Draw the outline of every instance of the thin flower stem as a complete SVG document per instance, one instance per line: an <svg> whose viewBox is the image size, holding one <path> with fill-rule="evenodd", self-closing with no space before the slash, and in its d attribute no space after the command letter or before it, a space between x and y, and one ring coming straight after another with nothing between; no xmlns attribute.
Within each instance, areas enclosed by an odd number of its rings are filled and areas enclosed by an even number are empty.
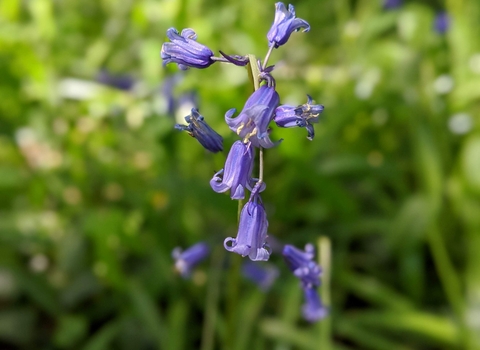
<svg viewBox="0 0 480 350"><path fill-rule="evenodd" d="M227 63L232 63L226 59L227 58L221 57L212 56L209 58L213 61L215 61Z"/></svg>
<svg viewBox="0 0 480 350"><path fill-rule="evenodd" d="M269 58L274 48L274 45L271 45L269 49L263 62L262 69L263 71L266 68Z"/></svg>
<svg viewBox="0 0 480 350"><path fill-rule="evenodd" d="M257 58L253 55L251 54L246 55L249 59L249 76L252 81L253 79L254 89L255 90L259 89L260 85L260 82L258 78L260 74L260 70L258 68L257 62ZM259 183L263 182L263 148L259 146L259 179L258 183ZM267 52L267 60L271 51L270 49L268 54Z"/></svg>
<svg viewBox="0 0 480 350"><path fill-rule="evenodd" d="M263 147L259 147L259 179L258 183L264 182L263 181Z"/></svg>
<svg viewBox="0 0 480 350"><path fill-rule="evenodd" d="M252 54L248 54L247 56L249 60L248 68L249 76L253 83L255 91L259 89L260 85L259 77L260 73L260 71L258 68L257 62L257 58L253 55Z"/></svg>
<svg viewBox="0 0 480 350"><path fill-rule="evenodd" d="M331 271L331 242L328 236L321 236L318 240L318 253L319 264L322 268L322 274L320 292L322 301L325 307L329 310L331 303L330 287ZM332 348L331 337L331 317L327 316L322 322L319 322L320 331L318 333L320 337L318 344L318 349L329 350Z"/></svg>

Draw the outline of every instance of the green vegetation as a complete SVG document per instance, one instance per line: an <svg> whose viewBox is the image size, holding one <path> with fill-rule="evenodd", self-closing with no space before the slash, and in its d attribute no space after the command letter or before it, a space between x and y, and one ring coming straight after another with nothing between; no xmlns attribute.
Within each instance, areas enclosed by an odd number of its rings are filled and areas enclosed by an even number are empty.
<svg viewBox="0 0 480 350"><path fill-rule="evenodd" d="M223 238L236 235L237 202L210 190L210 176L222 167L227 153L209 154L195 140L172 128L189 110L176 108L177 120L168 113L168 100L163 89L170 76L179 78L171 91L176 98L194 89L202 116L224 137L226 150L236 140L222 118L229 108L241 109L251 90L246 69L218 63L205 70L178 71L175 65L161 67L160 52L167 28L194 28L200 41L217 53L265 55L268 49L266 35L274 15L274 3L257 1L81 0L0 0L0 349L203 349L249 350L258 349L480 349L480 4L477 0L409 1L396 10L384 10L379 0L307 0L294 3L297 15L311 23L310 33L294 33L286 45L274 51L269 62L278 64L274 74L283 103L303 104L307 93L326 107L312 143L306 139L305 129L273 129L272 140L285 139L279 147L265 151L265 178L268 188L263 197L268 215L270 236L302 248L307 242L332 244L329 287L331 317L311 326L301 319L302 296L296 279L288 273L277 251L270 260L281 268L281 277L266 295L239 275L241 257L223 250ZM170 253L175 246L187 247L203 239L213 244L212 256L186 281L175 274ZM137 82L131 91L118 90L95 82L102 68L114 75L129 75ZM444 8L453 20L446 34L433 31L434 15Z"/></svg>

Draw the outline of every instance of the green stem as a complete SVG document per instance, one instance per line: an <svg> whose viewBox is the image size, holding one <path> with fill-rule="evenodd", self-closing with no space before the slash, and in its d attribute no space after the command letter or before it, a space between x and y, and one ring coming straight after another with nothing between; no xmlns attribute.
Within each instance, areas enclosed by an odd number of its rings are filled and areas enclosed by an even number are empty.
<svg viewBox="0 0 480 350"><path fill-rule="evenodd" d="M214 350L214 343L215 327L218 310L218 305L220 290L220 281L221 267L224 257L224 249L219 247L220 248L215 249L212 256L212 260L208 275L209 279L205 307L205 318L203 324L201 346L201 350Z"/></svg>
<svg viewBox="0 0 480 350"><path fill-rule="evenodd" d="M266 68L269 58L274 48L274 45L271 45L269 49L263 62L262 69L263 71Z"/></svg>
<svg viewBox="0 0 480 350"><path fill-rule="evenodd" d="M254 86L255 91L259 89L260 85L259 77L260 73L260 71L257 64L257 60L255 56L251 54L248 54L247 56L249 60L249 64L247 66L249 77L252 82Z"/></svg>
<svg viewBox="0 0 480 350"><path fill-rule="evenodd" d="M331 242L329 238L325 236L321 236L318 240L319 262L323 272L322 274L320 292L323 303L328 310L331 303L330 287L331 271ZM320 337L318 345L318 350L329 350L332 348L331 339L331 316L327 316L325 319L319 322L320 331L319 334Z"/></svg>

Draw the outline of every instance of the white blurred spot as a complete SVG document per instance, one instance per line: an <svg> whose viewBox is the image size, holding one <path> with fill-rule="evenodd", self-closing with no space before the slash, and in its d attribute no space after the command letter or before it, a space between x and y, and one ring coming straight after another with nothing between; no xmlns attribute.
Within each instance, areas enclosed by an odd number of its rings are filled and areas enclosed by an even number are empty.
<svg viewBox="0 0 480 350"><path fill-rule="evenodd" d="M177 123L182 124L186 124L185 117L191 114L191 109L196 107L192 101L187 100L183 102L183 103L179 105L175 112L175 119Z"/></svg>
<svg viewBox="0 0 480 350"><path fill-rule="evenodd" d="M362 28L361 27L357 21L350 21L345 24L344 32L345 36L352 38L354 38L358 37L361 33Z"/></svg>
<svg viewBox="0 0 480 350"><path fill-rule="evenodd" d="M58 87L58 92L60 96L73 99L80 100L90 99L99 93L101 89L100 85L96 83L90 81L73 78L65 78L59 82Z"/></svg>
<svg viewBox="0 0 480 350"><path fill-rule="evenodd" d="M360 81L358 81L355 87L355 93L358 98L362 100L368 99L372 94L375 87L379 81L381 77L381 72L377 67L368 71Z"/></svg>
<svg viewBox="0 0 480 350"><path fill-rule="evenodd" d="M471 70L473 73L480 74L480 53L475 53L477 54L472 55L469 61L469 66Z"/></svg>
<svg viewBox="0 0 480 350"><path fill-rule="evenodd" d="M453 88L454 84L454 82L453 78L449 75L444 74L444 75L439 76L434 82L434 90L439 94L446 94L450 92Z"/></svg>
<svg viewBox="0 0 480 350"><path fill-rule="evenodd" d="M41 254L35 254L30 260L29 265L32 271L37 272L37 273L44 272L48 267L49 263L48 259L45 255Z"/></svg>
<svg viewBox="0 0 480 350"><path fill-rule="evenodd" d="M464 134L468 132L472 129L473 123L471 116L465 113L459 113L450 117L448 124L450 131L455 134Z"/></svg>

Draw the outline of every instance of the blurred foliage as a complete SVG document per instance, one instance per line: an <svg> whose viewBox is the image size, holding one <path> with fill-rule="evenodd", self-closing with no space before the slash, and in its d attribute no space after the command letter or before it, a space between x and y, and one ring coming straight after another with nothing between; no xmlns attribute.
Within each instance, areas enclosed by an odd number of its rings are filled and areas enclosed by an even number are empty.
<svg viewBox="0 0 480 350"><path fill-rule="evenodd" d="M240 111L251 90L245 69L217 63L206 70L179 71L174 65L162 69L159 54L168 27L196 29L199 41L218 53L266 55L266 35L274 15L273 3L255 1L167 0L34 1L0 0L0 349L174 349L480 349L480 2L475 0L407 1L397 9L385 10L379 0L295 1L297 15L311 23L311 32L293 34L288 44L273 52L271 59L282 103L304 104L307 92L326 107L314 141L309 143L304 129L274 129L272 139L285 139L279 147L266 151L265 176L268 187L263 196L269 218L269 232L274 238L300 246L326 235L332 242L332 265L324 267L332 279L322 293L331 293L330 318L311 326L300 318L301 291L296 280L285 269L277 251L270 260L282 268L282 276L267 295L238 275L241 258L223 251L223 238L235 235L237 203L210 190L208 179L223 165L225 154L210 155L193 139L172 129L187 113L181 97L193 93L204 116L225 139L227 149L235 138L223 121L224 112L233 107ZM186 247L203 239L214 246L212 258L198 269L191 280L182 280L173 271L170 253L175 246ZM135 83L131 90L119 90L96 81L102 69L115 76L130 76ZM444 35L433 31L434 15L444 9L451 16L451 26Z"/></svg>

